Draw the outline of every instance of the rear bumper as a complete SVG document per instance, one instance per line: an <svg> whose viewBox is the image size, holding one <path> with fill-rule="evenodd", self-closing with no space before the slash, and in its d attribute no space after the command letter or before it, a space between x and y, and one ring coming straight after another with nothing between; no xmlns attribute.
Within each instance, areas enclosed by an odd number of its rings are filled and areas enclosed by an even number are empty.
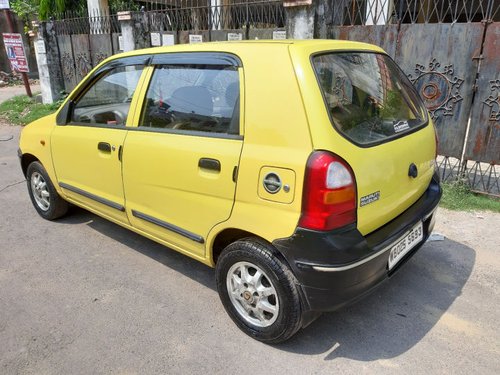
<svg viewBox="0 0 500 375"><path fill-rule="evenodd" d="M331 311L356 300L369 292L397 271L425 242L434 227L435 211L442 194L438 179L436 175L422 197L402 214L379 229L366 236L361 235L355 225L329 232L321 232L298 228L291 237L272 242L287 260L300 284L306 308L313 311ZM421 220L423 224L424 239L414 248L392 269L388 271L388 259L391 247Z"/></svg>

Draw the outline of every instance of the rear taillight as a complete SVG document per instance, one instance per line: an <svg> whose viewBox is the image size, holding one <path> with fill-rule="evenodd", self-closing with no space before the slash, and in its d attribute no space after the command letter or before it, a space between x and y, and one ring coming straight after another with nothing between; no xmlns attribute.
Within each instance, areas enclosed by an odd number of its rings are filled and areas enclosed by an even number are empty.
<svg viewBox="0 0 500 375"><path fill-rule="evenodd" d="M356 184L354 175L351 168L343 159L329 152L323 151L318 151L311 154L308 161L306 169L303 195L302 212L299 222L299 226L308 229L326 231L345 226L356 222Z"/></svg>

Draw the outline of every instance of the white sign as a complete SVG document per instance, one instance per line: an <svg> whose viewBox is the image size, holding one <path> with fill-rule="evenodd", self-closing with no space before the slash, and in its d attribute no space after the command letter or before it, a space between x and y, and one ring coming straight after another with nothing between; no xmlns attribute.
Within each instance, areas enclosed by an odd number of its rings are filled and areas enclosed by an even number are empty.
<svg viewBox="0 0 500 375"><path fill-rule="evenodd" d="M242 39L242 33L228 33L227 36L227 40L230 41L241 41Z"/></svg>
<svg viewBox="0 0 500 375"><path fill-rule="evenodd" d="M203 42L203 39L202 35L190 34L189 37L189 43L191 44L195 43L199 43Z"/></svg>
<svg viewBox="0 0 500 375"><path fill-rule="evenodd" d="M283 2L283 6L286 7L303 6L312 4L312 0L286 0Z"/></svg>
<svg viewBox="0 0 500 375"><path fill-rule="evenodd" d="M162 45L165 46L171 46L175 44L174 35L172 34L163 34L162 37Z"/></svg>
<svg viewBox="0 0 500 375"><path fill-rule="evenodd" d="M161 40L160 33L156 32L152 33L151 34L151 45L154 46L161 46Z"/></svg>
<svg viewBox="0 0 500 375"><path fill-rule="evenodd" d="M273 31L273 40L285 40L286 38L286 31Z"/></svg>
<svg viewBox="0 0 500 375"><path fill-rule="evenodd" d="M122 50L123 52L124 48L123 43L123 39L122 35L119 35L118 38L119 50Z"/></svg>
<svg viewBox="0 0 500 375"><path fill-rule="evenodd" d="M40 54L46 54L46 49L44 40L37 40L35 43L35 48L37 53Z"/></svg>
<svg viewBox="0 0 500 375"><path fill-rule="evenodd" d="M0 9L10 9L10 7L9 0L0 0Z"/></svg>
<svg viewBox="0 0 500 375"><path fill-rule="evenodd" d="M131 12L129 11L122 11L117 13L119 22L120 21L125 20L130 20L132 19Z"/></svg>

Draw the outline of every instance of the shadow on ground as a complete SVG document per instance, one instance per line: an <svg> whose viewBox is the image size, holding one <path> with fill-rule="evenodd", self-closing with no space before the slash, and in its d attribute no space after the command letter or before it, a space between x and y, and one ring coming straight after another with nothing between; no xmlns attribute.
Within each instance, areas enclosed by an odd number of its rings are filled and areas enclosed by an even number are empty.
<svg viewBox="0 0 500 375"><path fill-rule="evenodd" d="M354 305L332 313L326 313L286 343L275 347L280 350L307 355L325 354L324 360L330 360L341 357L364 361L393 358L407 351L415 345L429 332L460 294L472 271L475 261L475 250L447 238L446 240L426 243L405 266L372 294ZM215 290L214 271L208 267L198 262L79 208L73 208L72 214L58 222L70 224L84 223L103 234L214 290Z"/></svg>

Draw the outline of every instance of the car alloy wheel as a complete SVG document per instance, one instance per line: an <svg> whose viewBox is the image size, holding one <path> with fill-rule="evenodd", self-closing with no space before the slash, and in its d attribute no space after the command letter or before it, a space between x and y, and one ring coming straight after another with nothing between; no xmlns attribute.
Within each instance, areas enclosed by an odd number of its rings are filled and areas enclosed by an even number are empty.
<svg viewBox="0 0 500 375"><path fill-rule="evenodd" d="M33 172L30 179L32 194L33 192L33 197L36 203L41 210L46 211L50 210L50 193L46 182L44 178L41 174L37 172Z"/></svg>
<svg viewBox="0 0 500 375"><path fill-rule="evenodd" d="M263 270L254 264L247 262L237 262L229 270L226 278L227 288L231 302L237 311L244 320L253 325L259 327L267 327L273 324L277 319L279 312L279 299L275 288L269 278Z"/></svg>

